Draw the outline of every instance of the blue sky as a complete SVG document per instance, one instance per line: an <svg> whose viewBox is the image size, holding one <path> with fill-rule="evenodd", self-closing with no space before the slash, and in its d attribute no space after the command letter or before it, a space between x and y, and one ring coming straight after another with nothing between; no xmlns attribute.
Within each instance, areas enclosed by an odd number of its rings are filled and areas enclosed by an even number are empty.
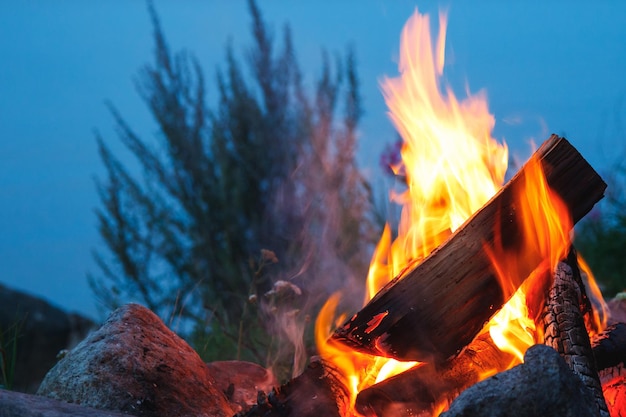
<svg viewBox="0 0 626 417"><path fill-rule="evenodd" d="M111 101L138 132L148 137L156 130L132 83L141 67L152 58L152 30L144 1L0 1L0 6L0 239L0 282L44 297L65 308L97 317L94 299L86 283L86 273L96 271L90 252L100 244L93 210L98 204L93 178L103 173L97 154L93 131L97 129L115 150L121 151L104 101ZM340 53L350 44L355 48L366 114L361 125L359 163L373 183L379 183L378 156L384 145L395 138L378 85L382 76L395 76L400 30L415 8L435 15L441 5L449 11L446 75L460 97L467 82L472 92L485 88L496 120L495 137L506 141L522 162L531 154L530 139L539 144L553 132L566 135L593 166L602 173L626 149L626 1L453 1L447 2L390 0L294 2L258 0L263 14L279 35L284 23L290 23L299 60L310 81L320 68L321 48ZM173 50L186 48L199 58L210 85L229 39L241 57L250 39L246 1L154 1L167 38Z"/></svg>

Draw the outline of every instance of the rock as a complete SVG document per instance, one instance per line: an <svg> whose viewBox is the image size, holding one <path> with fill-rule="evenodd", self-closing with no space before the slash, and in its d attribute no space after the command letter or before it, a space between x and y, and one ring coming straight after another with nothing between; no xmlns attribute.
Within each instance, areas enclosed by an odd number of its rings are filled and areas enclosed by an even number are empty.
<svg viewBox="0 0 626 417"><path fill-rule="evenodd" d="M96 327L93 321L77 314L66 312L41 299L20 291L14 290L0 284L0 331L9 331L5 336L5 341L10 335L12 327L18 326L17 353L15 365L15 374L12 389L19 391L34 393L49 369L56 363L59 352L65 349L71 349L91 331Z"/></svg>
<svg viewBox="0 0 626 417"><path fill-rule="evenodd" d="M232 360L234 361L217 361L209 363L207 365L211 374L215 379L220 390L225 393L227 398L236 412L246 410L257 403L258 393L260 391L267 393L271 391L273 387L279 386L272 372L256 364L249 362Z"/></svg>
<svg viewBox="0 0 626 417"><path fill-rule="evenodd" d="M0 417L124 417L124 414L106 410L98 410L39 396L4 390L0 389Z"/></svg>
<svg viewBox="0 0 626 417"><path fill-rule="evenodd" d="M612 299L607 302L607 306L609 310L609 315L608 324L622 323L626 323L626 293L618 293L616 297Z"/></svg>
<svg viewBox="0 0 626 417"><path fill-rule="evenodd" d="M536 345L527 350L524 363L476 384L466 390L453 401L448 411L439 417L467 417L471 416L492 417L532 417L536 416L549 417L596 417L600 415L592 394L583 384L581 380L568 368L565 362L553 348L542 345Z"/></svg>
<svg viewBox="0 0 626 417"><path fill-rule="evenodd" d="M344 385L343 378L334 367L318 358L311 358L311 361L301 374L282 385L273 389L268 395L259 395L256 404L244 413L240 413L235 417L333 417L352 416L357 414L347 411L351 408L348 388ZM391 417L387 413L384 417Z"/></svg>
<svg viewBox="0 0 626 417"><path fill-rule="evenodd" d="M100 409L119 411L138 416L152 417L163 416L212 416L232 416L234 412L223 393L219 390L205 363L189 345L165 326L163 322L150 310L137 304L128 304L114 311L101 328L91 334L71 351L47 374L37 393L52 398Z"/></svg>

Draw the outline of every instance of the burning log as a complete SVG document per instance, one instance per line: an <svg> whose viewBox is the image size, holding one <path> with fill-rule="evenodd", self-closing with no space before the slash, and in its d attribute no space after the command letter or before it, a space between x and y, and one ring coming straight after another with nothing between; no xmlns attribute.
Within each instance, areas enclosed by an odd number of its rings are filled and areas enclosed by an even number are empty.
<svg viewBox="0 0 626 417"><path fill-rule="evenodd" d="M615 323L604 330L591 340L593 350L598 371L612 368L622 364L626 363L626 323Z"/></svg>
<svg viewBox="0 0 626 417"><path fill-rule="evenodd" d="M349 406L349 395L343 383L332 367L321 361L313 361L300 375L272 391L269 395L259 392L256 405L246 412L237 414L237 416L246 417L315 417L319 416L338 417L343 415L342 411Z"/></svg>
<svg viewBox="0 0 626 417"><path fill-rule="evenodd" d="M515 196L523 190L528 164L484 206L467 221L445 242L418 265L409 265L403 274L390 282L359 312L335 332L332 337L358 350L378 356L385 356L405 360L415 360L440 363L453 356L474 339L484 324L506 301L488 250L496 248L514 249L521 239L522 225ZM603 196L606 185L593 169L567 140L553 134L533 155L540 161L547 183L561 198L570 210L574 223L581 219ZM516 288L545 259L538 257L531 260L529 270L515 271L520 280L511 284Z"/></svg>
<svg viewBox="0 0 626 417"><path fill-rule="evenodd" d="M604 396L609 412L611 416L626 416L626 324L622 323L616 323L606 329L592 340L592 345Z"/></svg>
<svg viewBox="0 0 626 417"><path fill-rule="evenodd" d="M588 333L584 321L584 312L590 308L585 306L586 294L578 268L575 252L572 250L568 256L567 261L559 263L554 274L553 282L547 297L544 320L545 328L545 344L554 348L565 360L572 371L577 374L594 395L598 407L602 416L609 417L607 406L603 394Z"/></svg>
<svg viewBox="0 0 626 417"><path fill-rule="evenodd" d="M512 359L512 355L503 352L495 346L488 333L482 333L468 345L458 357L454 358L441 367L431 363L426 363L374 385L360 392L356 401L356 408L362 415L387 415L392 408L402 407L403 411L402 415L419 415L424 412L433 413L436 408L449 404L460 392L479 381L485 374L503 371Z"/></svg>
<svg viewBox="0 0 626 417"><path fill-rule="evenodd" d="M626 416L626 369L623 362L612 367L599 371L599 375L602 385L603 394L608 408L609 414L613 417L618 417Z"/></svg>
<svg viewBox="0 0 626 417"><path fill-rule="evenodd" d="M586 296L584 286L577 267L573 270L568 264L561 262L554 275L554 285L550 286L552 281L544 274L533 279L545 281L547 285L534 282L536 291L545 291L545 297L538 294L537 298L547 298L544 316L546 323L546 343L560 353L568 364L591 391L600 409L604 402L594 362L595 357L603 384L608 383L603 392L610 392L611 398L626 393L626 371L622 365L626 360L626 324L617 324L595 337L591 346L583 320L584 312L590 312L591 305ZM427 363L365 389L357 396L356 410L365 415L386 415L392 410L401 410L401 415L418 415L424 412L432 413L440 407L448 405L460 393L480 380L485 374L503 371L511 361L512 356L499 350L494 344L487 333L482 333L456 357L446 362L443 366ZM577 265L573 250L568 258L569 264ZM605 405L602 415L608 416Z"/></svg>

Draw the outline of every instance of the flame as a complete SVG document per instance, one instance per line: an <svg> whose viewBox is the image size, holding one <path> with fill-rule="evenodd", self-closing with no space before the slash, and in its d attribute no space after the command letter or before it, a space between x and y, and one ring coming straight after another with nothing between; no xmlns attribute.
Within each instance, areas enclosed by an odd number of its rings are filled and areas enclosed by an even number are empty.
<svg viewBox="0 0 626 417"><path fill-rule="evenodd" d="M394 171L406 178L407 189L402 193L392 195L393 200L403 205L396 238L392 241L391 226L386 226L372 259L368 276L365 302L369 301L383 286L409 266L420 262L495 194L502 184L507 167L508 153L506 145L499 143L490 136L495 122L488 109L486 98L483 92L459 100L442 80L444 63L447 19L444 13L439 15L439 32L434 47L431 38L429 16L420 14L416 11L404 27L401 38L399 77L382 81L382 88L389 110L389 116L404 140L401 151L402 165L393 167ZM316 339L320 355L343 373L350 391L352 408L343 415L357 414L353 408L357 393L372 384L416 366L417 362L402 363L392 359L369 356L328 340L338 299L335 295L327 303L318 317ZM375 327L378 318L373 318L371 326Z"/></svg>
<svg viewBox="0 0 626 417"><path fill-rule="evenodd" d="M526 303L526 296L524 291L518 291L490 321L486 327L494 343L501 350L513 354L515 359L508 367L523 362L523 357L527 349L535 343L535 339L536 329L534 320L530 319ZM490 375L493 372L486 372Z"/></svg>
<svg viewBox="0 0 626 417"><path fill-rule="evenodd" d="M586 326L590 336L596 335L606 329L608 322L609 314L609 309L602 295L601 291L589 266L582 256L579 253L578 258L578 263L584 280L587 293L593 307L591 315L585 316L586 322Z"/></svg>
<svg viewBox="0 0 626 417"><path fill-rule="evenodd" d="M489 111L484 91L459 100L443 79L447 19L444 13L439 15L439 33L433 45L429 17L416 11L402 30L399 66L400 77L383 80L382 89L389 111L389 116L403 139L400 164L393 167L395 173L406 180L406 189L400 193L391 193L392 200L403 205L395 239L390 225L386 226L372 258L368 275L365 299L365 304L389 281L420 262L442 243L501 188L507 168L508 150L506 145L495 140L491 135L495 122ZM484 246L490 256L508 302L483 329L501 350L513 354L513 362L498 369L483 371L483 378L521 362L527 347L542 341L543 335L535 325L543 300L542 286L550 284L552 272L559 261L566 255L571 243L572 219L565 204L548 186L539 160L531 159L524 170L515 193L515 209L520 225L520 241L510 247L503 244L497 233L494 246ZM350 403L342 413L343 417L360 415L354 409L357 394L363 389L417 365L417 362L403 363L358 352L329 338L331 331L345 321L343 317L334 319L340 295L333 295L322 309L316 323L316 341L320 355L343 375L350 394ZM374 329L386 315L382 313L368 323L369 328ZM603 328L600 315L592 327ZM446 407L444 403L435 405L437 409ZM537 268L537 259L543 260Z"/></svg>
<svg viewBox="0 0 626 417"><path fill-rule="evenodd" d="M354 409L357 394L362 390L384 379L405 371L416 365L418 362L401 362L391 359L364 354L353 350L349 347L328 338L333 329L340 325L345 320L345 316L340 316L333 320L340 297L338 292L329 298L321 309L316 321L315 330L316 343L321 357L343 376L343 383L349 392L349 401L344 410L339 410L341 416L355 416L359 415Z"/></svg>
<svg viewBox="0 0 626 417"><path fill-rule="evenodd" d="M512 297L484 328L500 350L514 354L514 359L510 366L522 363L525 351L534 344L542 342L543 334L534 325L543 306L544 293L551 281L551 275L560 260L566 257L572 242L570 232L573 228L573 222L569 210L558 194L549 188L540 161L534 156L526 165L521 175L519 188L515 190L515 216L521 227L517 241L508 249L501 241L501 237L496 235L496 244L494 248L485 247L499 278L505 297ZM517 289L519 282L525 282ZM537 265L537 260L543 260ZM527 271L533 271L529 276Z"/></svg>
<svg viewBox="0 0 626 417"><path fill-rule="evenodd" d="M488 200L502 185L507 167L508 149L490 136L495 123L494 118L489 112L486 97L483 91L459 101L450 88L442 80L444 60L446 21L445 13L439 16L439 34L434 49L430 35L429 15L420 15L417 11L406 24L402 34L399 68L401 76L384 80L382 87L391 119L404 140L401 151L402 165L394 170L405 175L408 189L400 194L392 195L393 200L403 205L397 236L391 247L387 269L387 280L400 274L410 263L422 260Z"/></svg>

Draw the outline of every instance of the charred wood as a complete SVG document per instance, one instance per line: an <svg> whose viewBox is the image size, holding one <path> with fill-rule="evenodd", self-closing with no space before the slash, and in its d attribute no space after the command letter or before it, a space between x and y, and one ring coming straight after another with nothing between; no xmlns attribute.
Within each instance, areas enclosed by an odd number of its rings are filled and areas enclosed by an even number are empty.
<svg viewBox="0 0 626 417"><path fill-rule="evenodd" d="M522 239L521 214L516 212L516 199L525 184L527 165L445 242L418 265L409 265L406 271L386 285L364 308L335 332L334 338L358 350L378 356L387 356L399 359L441 363L453 356L473 340L484 325L506 301L488 252L492 249L514 250ZM553 134L537 151L533 157L540 161L548 184L562 199L570 210L574 223L581 219L603 196L606 184L571 144L566 140ZM529 270L514 271L520 282L512 283L516 288L545 259L531 259L537 264Z"/></svg>
<svg viewBox="0 0 626 417"><path fill-rule="evenodd" d="M591 343L598 371L617 366L626 362L626 323L617 323L608 327L602 332L592 338Z"/></svg>
<svg viewBox="0 0 626 417"><path fill-rule="evenodd" d="M426 363L365 389L357 396L356 408L362 415L387 415L393 409L403 408L401 415L419 415L424 412L431 413L443 406L448 405L460 392L479 381L487 374L503 371L511 362L512 358L510 354L503 352L495 346L488 333L482 333L464 349L461 354L439 367L431 363Z"/></svg>
<svg viewBox="0 0 626 417"><path fill-rule="evenodd" d="M619 364L599 371L599 375L605 400L611 417L626 417L626 369L624 363Z"/></svg>
<svg viewBox="0 0 626 417"><path fill-rule="evenodd" d="M341 411L349 407L349 394L341 379L334 369L322 361L314 361L298 376L267 394L259 392L256 405L246 412L237 414L238 417L315 417L319 416L338 417L342 416Z"/></svg>
<svg viewBox="0 0 626 417"><path fill-rule="evenodd" d="M604 396L609 412L612 417L626 417L626 324L622 323L617 323L610 326L592 339L592 345Z"/></svg>
<svg viewBox="0 0 626 417"><path fill-rule="evenodd" d="M568 257L567 262L560 262L555 271L553 281L547 297L544 317L545 333L545 344L554 348L563 358L572 371L577 374L593 394L602 417L609 417L607 406L603 394L588 333L585 326L583 312L581 308L584 304L584 289L576 261L576 254L572 251Z"/></svg>

